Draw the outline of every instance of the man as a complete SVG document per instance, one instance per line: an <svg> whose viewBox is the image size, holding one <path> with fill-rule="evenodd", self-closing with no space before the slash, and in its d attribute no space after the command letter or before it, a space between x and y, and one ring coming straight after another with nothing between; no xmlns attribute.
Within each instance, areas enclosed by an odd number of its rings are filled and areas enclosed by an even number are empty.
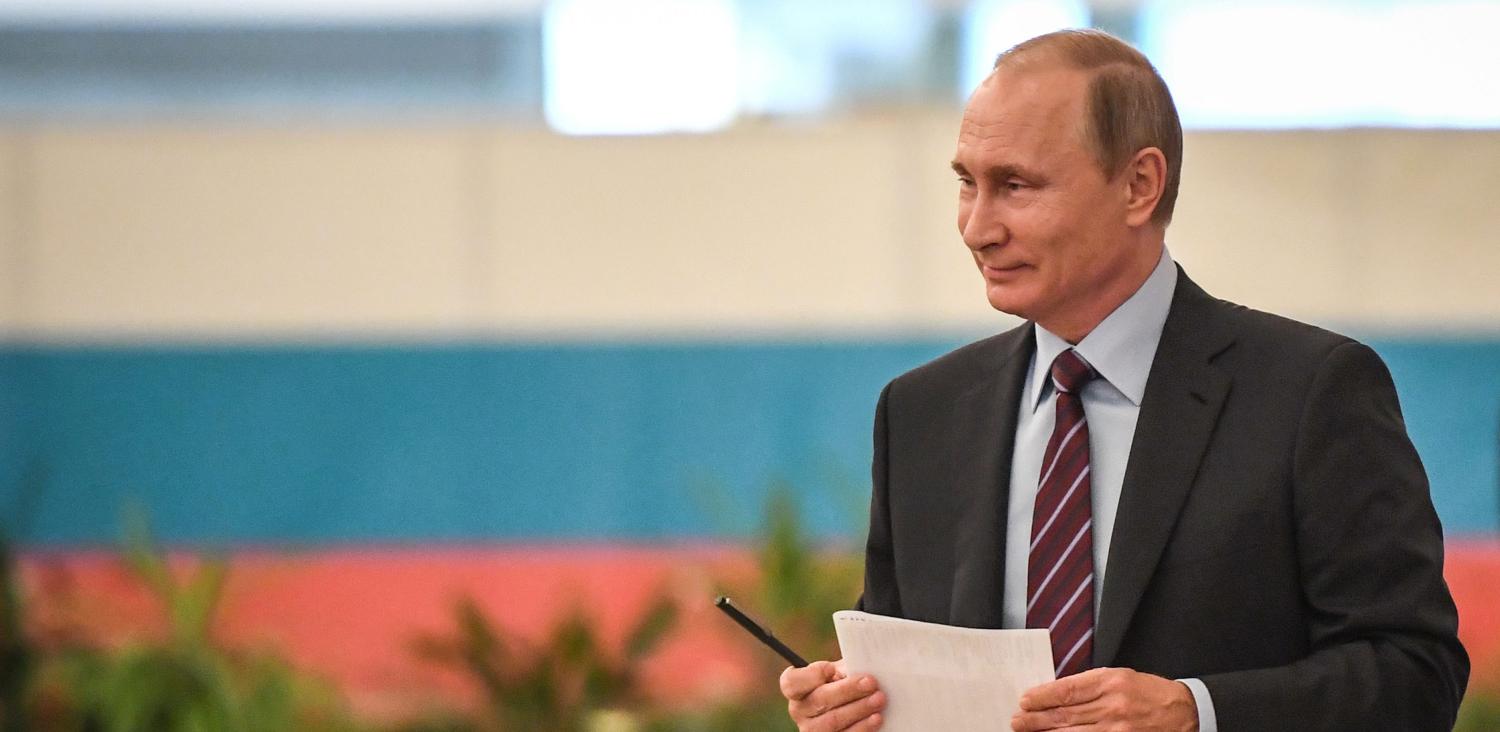
<svg viewBox="0 0 1500 732"><path fill-rule="evenodd" d="M1406 435L1391 378L1374 351L1345 337L1211 298L1174 266L1163 243L1178 189L1181 129L1167 87L1142 54L1103 32L1065 31L1036 38L1006 52L966 106L953 165L959 179L959 229L980 271L991 306L1031 321L1022 327L959 349L894 380L882 393L875 421L872 512L861 610L968 627L1049 627L1059 679L1028 691L1010 725L1013 730L1435 730L1451 728L1468 676L1468 660L1456 637L1456 612L1442 577L1442 537L1418 457ZM781 676L791 715L804 732L878 729L887 699L874 678L847 676L837 664L819 662Z"/></svg>

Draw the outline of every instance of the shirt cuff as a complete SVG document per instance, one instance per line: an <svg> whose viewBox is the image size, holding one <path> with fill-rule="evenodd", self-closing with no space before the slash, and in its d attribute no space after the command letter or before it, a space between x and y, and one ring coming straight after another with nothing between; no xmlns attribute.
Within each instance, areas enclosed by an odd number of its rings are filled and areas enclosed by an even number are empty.
<svg viewBox="0 0 1500 732"><path fill-rule="evenodd" d="M1207 688L1198 678L1177 679L1187 687L1193 695L1197 711L1199 732L1218 732L1216 716L1211 696Z"/></svg>

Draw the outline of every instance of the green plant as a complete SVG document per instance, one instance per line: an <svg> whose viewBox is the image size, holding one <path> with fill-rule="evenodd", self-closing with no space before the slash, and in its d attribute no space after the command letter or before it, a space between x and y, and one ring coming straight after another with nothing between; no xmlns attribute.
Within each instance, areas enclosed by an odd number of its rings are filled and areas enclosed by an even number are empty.
<svg viewBox="0 0 1500 732"><path fill-rule="evenodd" d="M156 548L143 521L131 522L123 554L130 571L144 582L167 616L167 638L158 642L134 641L114 651L83 645L61 650L48 674L66 691L68 720L53 722L62 727L110 732L268 732L292 729L346 730L355 728L334 691L327 685L303 677L274 655L233 653L213 641L212 625L229 567L222 559L204 558L189 572L175 573L164 553Z"/></svg>
<svg viewBox="0 0 1500 732"><path fill-rule="evenodd" d="M839 658L838 647L831 616L836 611L852 608L862 584L862 557L849 547L819 546L806 534L790 486L784 484L773 487L765 504L762 532L756 551L759 571L753 584L720 588L735 598L745 598L747 607L781 639L808 660ZM766 730L793 729L776 684L786 661L745 635L744 644L751 647L759 683L748 696L737 703L678 716L652 729L685 732L762 732Z"/></svg>
<svg viewBox="0 0 1500 732"><path fill-rule="evenodd" d="M832 613L850 608L857 599L862 580L863 562L857 552L838 547L817 547L804 531L797 506L788 487L782 486L773 491L768 498L763 536L757 551L761 582L755 596L759 606L784 640L801 643L796 648L810 658L837 658L837 641L831 619ZM781 660L761 654L775 667L785 666Z"/></svg>
<svg viewBox="0 0 1500 732"><path fill-rule="evenodd" d="M470 599L463 599L455 607L457 631L452 636L419 638L418 651L422 657L462 670L483 689L487 702L486 717L471 727L449 720L405 728L407 732L478 730L545 730L561 732L625 729L643 732L763 732L792 726L775 682L785 662L752 640L757 674L765 681L743 700L710 708L665 714L656 713L639 689L635 668L671 628L676 612L669 600L659 599L629 634L623 655L613 658L603 652L587 616L577 611L563 619L537 648L505 636ZM858 595L863 568L859 554L849 549L819 547L807 536L789 486L775 486L765 506L762 532L756 551L759 572L754 582L721 589L745 602L792 647L810 658L837 658L837 642L831 620L832 612L850 607ZM627 712L607 723L600 713L607 709Z"/></svg>
<svg viewBox="0 0 1500 732"><path fill-rule="evenodd" d="M25 631L22 597L17 577L14 553L8 537L0 531L0 730L17 730L26 728L28 716L28 691L30 687L37 654Z"/></svg>
<svg viewBox="0 0 1500 732"><path fill-rule="evenodd" d="M0 730L19 730L29 728L35 706L32 697L42 650L28 631L25 599L17 570L16 544L13 537L24 535L26 525L35 514L36 505L46 483L46 468L42 463L33 461L20 470L16 498L0 512L9 522L0 526Z"/></svg>
<svg viewBox="0 0 1500 732"><path fill-rule="evenodd" d="M1475 697L1471 696L1465 700L1460 709L1454 732L1491 732L1500 728L1500 699L1492 696L1483 696Z"/></svg>
<svg viewBox="0 0 1500 732"><path fill-rule="evenodd" d="M618 710L635 712L619 725L632 726L648 705L641 688L638 670L641 661L656 648L675 622L677 608L669 598L660 595L627 634L622 652L611 655L601 644L591 618L579 609L566 616L539 646L531 646L518 639L507 637L470 597L461 599L455 606L456 631L452 635L419 637L415 648L422 658L459 670L478 684L486 700L484 714L473 729L573 731L592 730L606 723L605 711ZM459 729L449 723L436 724L432 728Z"/></svg>
<svg viewBox="0 0 1500 732"><path fill-rule="evenodd" d="M1495 689L1477 688L1471 687L1466 695L1463 703L1459 710L1454 732L1492 732L1500 729L1500 692Z"/></svg>

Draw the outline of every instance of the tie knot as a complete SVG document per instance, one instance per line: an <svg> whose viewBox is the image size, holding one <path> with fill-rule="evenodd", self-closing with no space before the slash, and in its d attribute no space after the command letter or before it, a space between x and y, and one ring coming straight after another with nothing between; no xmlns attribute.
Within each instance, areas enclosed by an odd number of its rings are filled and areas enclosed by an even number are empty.
<svg viewBox="0 0 1500 732"><path fill-rule="evenodd" d="M1096 371L1072 349L1068 349L1059 354L1053 363L1051 372L1055 388L1062 393L1076 393L1092 379L1096 376Z"/></svg>

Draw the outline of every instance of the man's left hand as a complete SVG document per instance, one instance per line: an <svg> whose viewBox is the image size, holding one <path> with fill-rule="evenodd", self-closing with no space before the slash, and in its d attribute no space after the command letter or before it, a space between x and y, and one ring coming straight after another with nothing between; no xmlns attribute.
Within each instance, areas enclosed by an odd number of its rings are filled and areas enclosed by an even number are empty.
<svg viewBox="0 0 1500 732"><path fill-rule="evenodd" d="M1126 730L1177 732L1197 732L1198 724L1196 703L1188 687L1180 682L1123 668L1098 668L1040 685L1025 692L1020 701L1021 710L1010 720L1014 732L1039 732L1045 730L1085 731Z"/></svg>

